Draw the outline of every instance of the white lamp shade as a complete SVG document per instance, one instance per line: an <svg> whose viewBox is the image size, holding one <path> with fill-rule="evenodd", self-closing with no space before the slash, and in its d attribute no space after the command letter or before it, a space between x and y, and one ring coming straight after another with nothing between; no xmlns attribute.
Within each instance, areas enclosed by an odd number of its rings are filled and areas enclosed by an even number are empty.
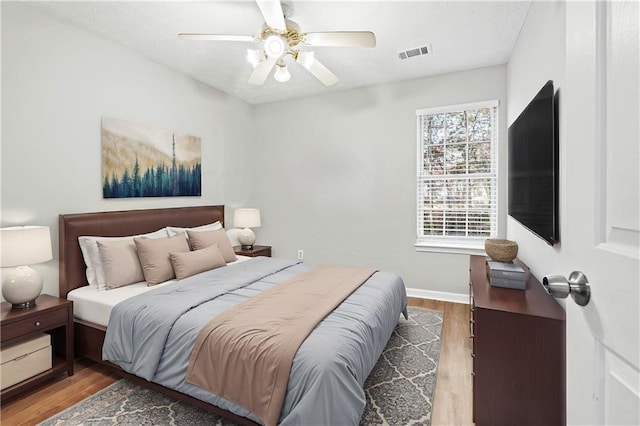
<svg viewBox="0 0 640 426"><path fill-rule="evenodd" d="M291 76L286 65L276 65L276 70L274 74L274 79L279 82L285 82L289 81Z"/></svg>
<svg viewBox="0 0 640 426"><path fill-rule="evenodd" d="M52 259L52 252L50 230L48 226L15 226L0 229L0 267L6 267L28 265L45 262Z"/></svg>
<svg viewBox="0 0 640 426"><path fill-rule="evenodd" d="M251 228L260 227L261 223L260 210L255 208L242 208L234 210L234 226L240 228Z"/></svg>
<svg viewBox="0 0 640 426"><path fill-rule="evenodd" d="M287 49L287 44L285 40L281 36L275 35L271 35L265 39L264 46L264 51L267 57L274 59L282 57L285 53Z"/></svg>
<svg viewBox="0 0 640 426"><path fill-rule="evenodd" d="M253 68L256 68L257 65L265 60L265 55L263 50L261 50L247 49L247 54L246 58L248 62L252 65Z"/></svg>

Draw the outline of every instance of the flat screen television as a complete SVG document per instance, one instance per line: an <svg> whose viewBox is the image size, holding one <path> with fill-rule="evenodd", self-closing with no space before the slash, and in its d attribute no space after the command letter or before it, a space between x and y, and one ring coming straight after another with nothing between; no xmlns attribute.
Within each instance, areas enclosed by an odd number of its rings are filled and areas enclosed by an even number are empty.
<svg viewBox="0 0 640 426"><path fill-rule="evenodd" d="M549 80L542 88L511 125L508 131L508 182L509 186L508 205L508 214L550 245L560 242L558 197L559 187L559 152L558 129L557 98L554 91L553 81Z"/></svg>

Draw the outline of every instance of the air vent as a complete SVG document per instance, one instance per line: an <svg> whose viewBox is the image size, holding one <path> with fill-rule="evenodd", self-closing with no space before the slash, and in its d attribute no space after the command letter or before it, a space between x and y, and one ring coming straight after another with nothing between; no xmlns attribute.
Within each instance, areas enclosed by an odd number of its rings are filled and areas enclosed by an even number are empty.
<svg viewBox="0 0 640 426"><path fill-rule="evenodd" d="M403 60L414 57L418 56L427 55L432 53L432 49L430 44L425 45L425 46L404 51L399 52L398 55L401 60Z"/></svg>

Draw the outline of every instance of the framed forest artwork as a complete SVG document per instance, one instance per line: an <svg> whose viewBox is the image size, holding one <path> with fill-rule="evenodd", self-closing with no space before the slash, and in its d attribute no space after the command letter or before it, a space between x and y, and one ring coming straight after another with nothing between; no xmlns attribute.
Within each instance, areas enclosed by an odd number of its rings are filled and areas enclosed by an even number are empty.
<svg viewBox="0 0 640 426"><path fill-rule="evenodd" d="M104 198L195 196L201 196L201 137L189 135L108 117L102 117L101 132L102 156L102 182Z"/></svg>

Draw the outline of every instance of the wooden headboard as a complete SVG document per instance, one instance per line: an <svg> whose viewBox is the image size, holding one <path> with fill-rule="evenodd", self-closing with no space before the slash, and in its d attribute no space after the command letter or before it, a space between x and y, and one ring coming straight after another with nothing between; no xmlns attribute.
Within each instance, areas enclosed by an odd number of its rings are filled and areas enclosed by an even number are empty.
<svg viewBox="0 0 640 426"><path fill-rule="evenodd" d="M202 225L218 221L224 223L224 206L205 206L173 208L71 214L59 215L59 294L61 298L66 298L68 292L76 288L88 285L85 272L86 268L78 240L78 236L126 236L152 232L167 226L190 227Z"/></svg>

